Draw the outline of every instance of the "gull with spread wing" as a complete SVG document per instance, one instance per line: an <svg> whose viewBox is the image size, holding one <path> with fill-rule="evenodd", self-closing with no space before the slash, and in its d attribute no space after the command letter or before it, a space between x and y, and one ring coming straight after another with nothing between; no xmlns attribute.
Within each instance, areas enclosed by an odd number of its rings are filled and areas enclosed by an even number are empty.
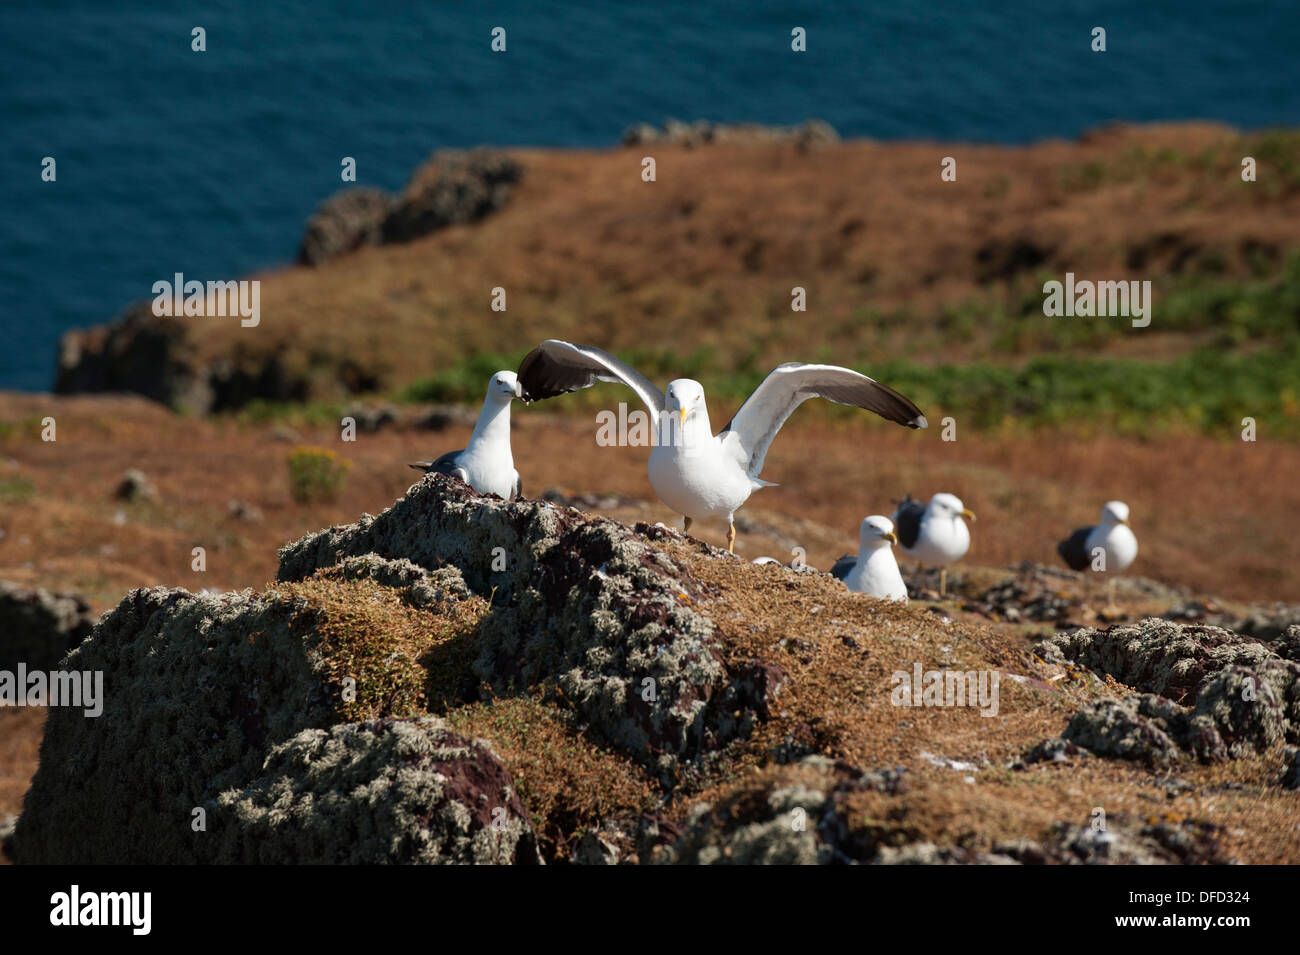
<svg viewBox="0 0 1300 955"><path fill-rule="evenodd" d="M729 524L728 550L733 552L735 538L734 513L756 489L772 484L759 478L770 444L787 418L804 400L817 397L870 410L891 421L912 428L927 428L926 418L912 401L890 388L848 368L824 364L784 363L771 372L717 435L712 434L702 384L690 379L673 380L665 393L625 363L600 349L547 339L525 357L517 372L522 398L526 403L586 388L598 381L621 382L633 390L649 411L655 439L646 471L650 484L663 503L684 516L687 531L695 519L725 518Z"/></svg>

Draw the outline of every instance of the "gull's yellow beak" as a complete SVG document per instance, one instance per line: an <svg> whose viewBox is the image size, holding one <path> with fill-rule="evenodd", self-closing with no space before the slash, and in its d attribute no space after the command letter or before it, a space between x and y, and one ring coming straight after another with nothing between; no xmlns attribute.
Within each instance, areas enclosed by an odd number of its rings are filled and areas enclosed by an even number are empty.
<svg viewBox="0 0 1300 955"><path fill-rule="evenodd" d="M971 510L967 509L963 509L960 516L967 519L971 521L976 521L976 516Z"/></svg>
<svg viewBox="0 0 1300 955"><path fill-rule="evenodd" d="M883 535L883 539L895 544L897 543L897 537L893 532L889 532Z"/></svg>
<svg viewBox="0 0 1300 955"><path fill-rule="evenodd" d="M1131 526L1129 521L1126 519L1124 519L1120 521L1121 524L1127 527Z"/></svg>
<svg viewBox="0 0 1300 955"><path fill-rule="evenodd" d="M681 423L684 426L688 413L686 408L682 407L680 410Z"/></svg>

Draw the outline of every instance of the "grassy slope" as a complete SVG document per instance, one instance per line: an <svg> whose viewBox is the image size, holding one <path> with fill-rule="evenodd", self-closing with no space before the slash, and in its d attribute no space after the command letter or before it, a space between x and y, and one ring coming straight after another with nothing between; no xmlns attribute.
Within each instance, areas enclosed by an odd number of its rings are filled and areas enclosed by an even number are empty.
<svg viewBox="0 0 1300 955"><path fill-rule="evenodd" d="M408 245L365 249L316 269L290 269L262 275L262 323L251 330L223 320L192 320L188 326L196 356L257 364L270 354L313 379L315 398L341 395L344 380L373 380L387 392L457 368L466 352L515 356L543 337L564 337L621 351L660 371L682 365L739 386L791 356L886 368L910 383L934 365L991 365L948 374L954 396L971 386L1018 387L1003 371L1042 355L1163 361L1201 348L1253 350L1294 336L1300 316L1300 272L1294 223L1300 215L1300 135L1289 133L1239 135L1218 125L1178 125L1107 129L1076 143L1052 142L1016 148L854 142L800 152L791 144L518 153L528 172L506 210L478 225L452 228ZM1157 313L1149 329L1135 330L1117 319L1048 319L1041 314L1042 281L1069 271L1093 279L1151 279ZM1291 352L1284 363L1270 355L1237 377L1266 373L1269 384L1297 370ZM1245 153L1260 159L1259 182L1241 183L1238 162ZM648 150L658 159L658 182L641 182L639 156ZM958 182L939 181L939 158L958 158ZM807 289L808 312L790 311L792 287ZM507 289L508 311L491 311L492 288ZM1178 405L1188 393L1171 386L1158 395L1166 405ZM1065 409L1072 415L1086 411L1085 395Z"/></svg>

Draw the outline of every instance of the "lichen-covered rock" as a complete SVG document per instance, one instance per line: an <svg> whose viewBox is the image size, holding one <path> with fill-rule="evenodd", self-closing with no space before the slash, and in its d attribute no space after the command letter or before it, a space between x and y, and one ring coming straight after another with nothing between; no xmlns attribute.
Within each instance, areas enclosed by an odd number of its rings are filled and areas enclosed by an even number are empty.
<svg viewBox="0 0 1300 955"><path fill-rule="evenodd" d="M1271 644L1278 643L1290 647L1296 647L1300 642L1300 606L1279 604L1269 609L1259 609L1238 620L1232 621L1231 629L1242 634ZM1297 656L1289 656L1280 649L1275 647L1283 658L1297 660Z"/></svg>
<svg viewBox="0 0 1300 955"><path fill-rule="evenodd" d="M404 590L409 600L417 607L424 607L447 601L463 601L473 596L458 568L449 565L430 572L406 559L387 560L371 553L358 557L343 558L338 567L343 579L352 580L369 579L388 587Z"/></svg>
<svg viewBox="0 0 1300 955"><path fill-rule="evenodd" d="M1179 759L1182 754L1163 721L1141 712L1142 704L1151 697L1134 696L1119 700L1107 699L1090 702L1074 716L1063 734L1064 739L1096 754L1140 761L1152 766L1165 766Z"/></svg>
<svg viewBox="0 0 1300 955"><path fill-rule="evenodd" d="M1066 658L1142 691L1156 693L1187 705L1195 702L1198 689L1207 676L1230 666L1254 666L1274 655L1266 646L1219 627L1181 624L1158 618L1148 618L1130 626L1118 626L1105 630L1085 628L1052 636L1034 648L1047 658L1055 651Z"/></svg>
<svg viewBox="0 0 1300 955"><path fill-rule="evenodd" d="M553 688L609 741L666 772L677 760L746 733L754 717L732 716L736 706L761 712L779 690L783 674L758 662L736 674L727 674L717 650L711 621L691 609L691 595L699 586L643 538L612 520L590 520L543 502L500 500L479 495L458 480L444 475L429 475L379 517L363 516L359 523L310 535L281 549L280 580L296 580L354 555L374 554L387 559L404 558L429 570L454 564L471 590L492 600L492 610L478 632L474 674L501 693L541 684Z"/></svg>
<svg viewBox="0 0 1300 955"><path fill-rule="evenodd" d="M215 800L216 838L221 841L220 861L262 864L304 863L538 864L541 860L533 833L510 776L486 743L456 735L437 719L425 718L336 725L329 729L307 729L271 749L260 776L242 788L225 791Z"/></svg>
<svg viewBox="0 0 1300 955"><path fill-rule="evenodd" d="M0 670L13 671L20 661L30 670L52 670L66 654L89 635L94 625L94 617L85 600L76 594L51 593L39 588L31 588L0 580Z"/></svg>
<svg viewBox="0 0 1300 955"><path fill-rule="evenodd" d="M1178 707L1172 709L1142 695L1143 718L1149 710L1184 749L1204 762L1261 752L1280 741L1300 742L1300 663L1279 657L1269 646L1219 627L1178 623L1153 617L1130 627L1114 627L1107 631L1084 629L1051 637L1034 647L1047 660L1072 660L1136 688L1194 707L1191 711ZM1079 733L1118 729L1104 726L1106 714L1128 721L1107 702L1082 717ZM1147 756L1159 760L1159 747L1138 746ZM1079 743L1096 752L1123 755L1104 744L1101 750ZM1146 733L1133 725L1138 738ZM1122 732L1115 745L1126 737Z"/></svg>
<svg viewBox="0 0 1300 955"><path fill-rule="evenodd" d="M779 784L760 782L752 789L740 789L721 802L702 802L692 807L679 838L670 846L659 849L652 860L661 864L824 864L874 861L883 845L878 831L853 826L845 801L866 790L895 796L907 789L901 769L867 772L821 756L809 756L796 763L800 779Z"/></svg>
<svg viewBox="0 0 1300 955"><path fill-rule="evenodd" d="M381 241L383 224L392 209L393 199L383 191L367 187L354 186L340 191L321 204L308 221L299 247L298 262L305 265L317 265L363 246L377 244Z"/></svg>
<svg viewBox="0 0 1300 955"><path fill-rule="evenodd" d="M1067 762L1072 758L1077 756L1086 755L1086 751L1071 741L1060 737L1051 737L1040 742L1026 752L1020 760L1020 764L1032 764L1046 762Z"/></svg>
<svg viewBox="0 0 1300 955"><path fill-rule="evenodd" d="M27 863L74 863L197 862L204 845L191 839L190 814L219 791L242 783L261 768L267 747L307 727L331 725L336 708L336 690L326 683L323 662L313 643L311 609L288 601L242 593L194 596L185 591L157 588L134 591L100 621L93 634L66 657L66 668L104 673L103 713L89 719L78 709L50 708L37 770L14 839L18 860Z"/></svg>
<svg viewBox="0 0 1300 955"><path fill-rule="evenodd" d="M336 632L371 632L364 616L372 606L380 630L401 603L381 588L390 587L413 606L456 605L470 594L450 567L431 574L413 564L371 557L352 558L298 589L209 596L159 588L132 592L66 659L67 667L105 674L103 712L97 719L58 707L49 712L38 768L13 840L16 860L23 863L368 862L537 861L536 843L505 769L484 744L461 738L435 720L385 720L355 725L341 723L348 702L338 654L355 651ZM380 716L400 700L395 685L381 689ZM378 642L367 651L386 662L393 655ZM429 613L433 632L441 632L436 610Z"/></svg>
<svg viewBox="0 0 1300 955"><path fill-rule="evenodd" d="M824 864L831 861L833 852L817 835L817 826L827 802L827 793L803 786L794 786L775 790L767 795L761 810L762 818L737 824L730 814L719 815L711 803L700 803L693 807L687 819L685 833L670 852L658 861L682 864L770 864L801 865Z"/></svg>
<svg viewBox="0 0 1300 955"><path fill-rule="evenodd" d="M1263 661L1258 667L1230 666L1206 679L1198 695L1196 710L1202 717L1212 721L1228 745L1231 754L1236 757L1263 751L1284 739L1298 741L1300 722L1293 722L1297 707L1296 691L1300 688L1300 665L1275 659Z"/></svg>
<svg viewBox="0 0 1300 955"><path fill-rule="evenodd" d="M881 846L871 863L877 865L1019 865L1024 863L1005 853L979 853L956 846L940 846L926 841L897 847Z"/></svg>
<svg viewBox="0 0 1300 955"><path fill-rule="evenodd" d="M1072 743L1097 755L1136 760L1151 766L1166 766L1188 753L1202 763L1223 762L1229 757L1229 751L1215 723L1209 716L1153 694L1140 694L1120 699L1105 699L1093 701L1076 714L1058 742ZM1053 755L1057 749L1050 739L1031 750L1031 755ZM1026 762L1036 761L1027 757Z"/></svg>

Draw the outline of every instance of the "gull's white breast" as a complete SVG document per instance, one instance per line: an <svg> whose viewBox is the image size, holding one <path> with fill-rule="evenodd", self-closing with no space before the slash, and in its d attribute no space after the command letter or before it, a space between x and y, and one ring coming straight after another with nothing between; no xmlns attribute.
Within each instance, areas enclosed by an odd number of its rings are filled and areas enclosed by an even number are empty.
<svg viewBox="0 0 1300 955"><path fill-rule="evenodd" d="M1135 535L1127 525L1116 524L1108 528L1099 525L1094 528L1084 543L1090 562L1094 548L1100 547L1105 550L1107 572L1122 571L1132 564L1138 554L1138 545Z"/></svg>
<svg viewBox="0 0 1300 955"><path fill-rule="evenodd" d="M870 554L865 560L860 553L857 563L845 578L845 584L850 590L879 598L908 602L907 590L892 552L887 548L881 548Z"/></svg>
<svg viewBox="0 0 1300 955"><path fill-rule="evenodd" d="M971 532L963 519L943 516L923 516L915 546L908 548L908 553L922 563L932 565L945 565L960 559L969 550Z"/></svg>
<svg viewBox="0 0 1300 955"><path fill-rule="evenodd" d="M458 460L458 465L466 470L469 484L481 493L493 493L507 500L512 497L516 475L512 455L508 446L503 450L495 447L485 441L486 448L463 451Z"/></svg>
<svg viewBox="0 0 1300 955"><path fill-rule="evenodd" d="M647 475L652 487L663 503L677 512L694 519L713 517L729 518L759 484L751 480L735 460L726 455L720 442L711 434L695 443L689 441L681 446L670 444L657 445L652 449L647 466Z"/></svg>

